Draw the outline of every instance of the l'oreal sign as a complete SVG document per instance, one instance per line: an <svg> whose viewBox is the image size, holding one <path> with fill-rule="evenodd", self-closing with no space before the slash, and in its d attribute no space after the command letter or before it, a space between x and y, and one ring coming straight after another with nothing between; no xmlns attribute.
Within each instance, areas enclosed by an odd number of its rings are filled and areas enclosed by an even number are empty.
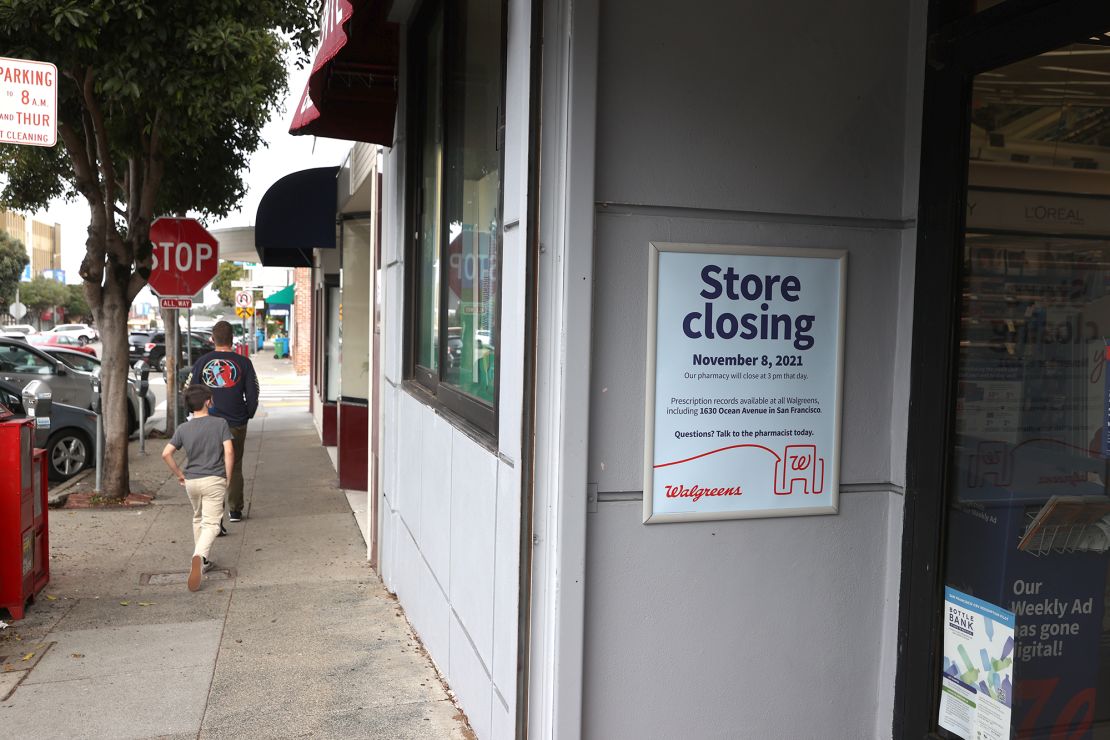
<svg viewBox="0 0 1110 740"><path fill-rule="evenodd" d="M1013 191L968 189L966 224L969 231L981 230L1056 234L1110 235L1110 198L1063 194L1059 195Z"/></svg>

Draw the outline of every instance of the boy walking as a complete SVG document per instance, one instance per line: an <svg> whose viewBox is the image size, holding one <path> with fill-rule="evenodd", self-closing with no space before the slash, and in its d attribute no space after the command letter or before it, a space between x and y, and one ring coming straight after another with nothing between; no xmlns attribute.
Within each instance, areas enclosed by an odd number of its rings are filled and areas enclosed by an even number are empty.
<svg viewBox="0 0 1110 740"><path fill-rule="evenodd" d="M230 428L224 419L209 415L208 411L212 403L212 393L206 386L189 386L185 393L185 400L192 417L177 428L172 439L164 448L162 458L173 473L184 486L193 508L193 525L194 549L187 583L190 591L198 591L203 572L207 572L213 565L208 557L212 544L220 532L225 496L235 460L235 455ZM177 449L185 449L187 462L183 472L172 456Z"/></svg>

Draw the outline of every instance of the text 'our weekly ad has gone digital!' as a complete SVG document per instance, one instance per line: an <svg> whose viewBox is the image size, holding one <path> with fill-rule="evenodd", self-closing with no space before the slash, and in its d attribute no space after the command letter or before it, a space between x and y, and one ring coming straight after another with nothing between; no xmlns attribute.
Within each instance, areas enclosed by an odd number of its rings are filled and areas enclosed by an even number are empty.
<svg viewBox="0 0 1110 740"><path fill-rule="evenodd" d="M653 522L836 513L837 505L846 254L840 250L651 243L650 247L648 340L644 522Z"/></svg>

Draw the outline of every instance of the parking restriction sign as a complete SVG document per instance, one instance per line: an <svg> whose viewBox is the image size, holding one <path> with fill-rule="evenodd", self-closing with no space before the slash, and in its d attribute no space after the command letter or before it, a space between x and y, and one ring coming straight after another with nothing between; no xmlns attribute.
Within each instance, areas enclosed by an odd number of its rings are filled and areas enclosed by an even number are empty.
<svg viewBox="0 0 1110 740"><path fill-rule="evenodd" d="M53 63L0 57L0 142L25 145L52 147L56 144L57 124L57 69Z"/></svg>

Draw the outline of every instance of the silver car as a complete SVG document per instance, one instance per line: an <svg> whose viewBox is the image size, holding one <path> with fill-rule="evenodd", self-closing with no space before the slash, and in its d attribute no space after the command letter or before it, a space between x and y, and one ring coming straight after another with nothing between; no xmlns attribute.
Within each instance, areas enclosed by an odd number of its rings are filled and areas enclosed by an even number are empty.
<svg viewBox="0 0 1110 740"><path fill-rule="evenodd" d="M95 463L96 415L89 410L58 403L51 403L48 422L36 421L35 430L35 446L47 450L48 476L53 481L66 480ZM22 389L11 383L0 381L0 406L5 407L18 417L28 416L22 400Z"/></svg>
<svg viewBox="0 0 1110 740"><path fill-rule="evenodd" d="M91 408L93 397L91 376L85 373L76 372L66 364L24 341L0 337L0 380L9 382L21 388L34 379L43 381L50 387L55 402L82 408Z"/></svg>

